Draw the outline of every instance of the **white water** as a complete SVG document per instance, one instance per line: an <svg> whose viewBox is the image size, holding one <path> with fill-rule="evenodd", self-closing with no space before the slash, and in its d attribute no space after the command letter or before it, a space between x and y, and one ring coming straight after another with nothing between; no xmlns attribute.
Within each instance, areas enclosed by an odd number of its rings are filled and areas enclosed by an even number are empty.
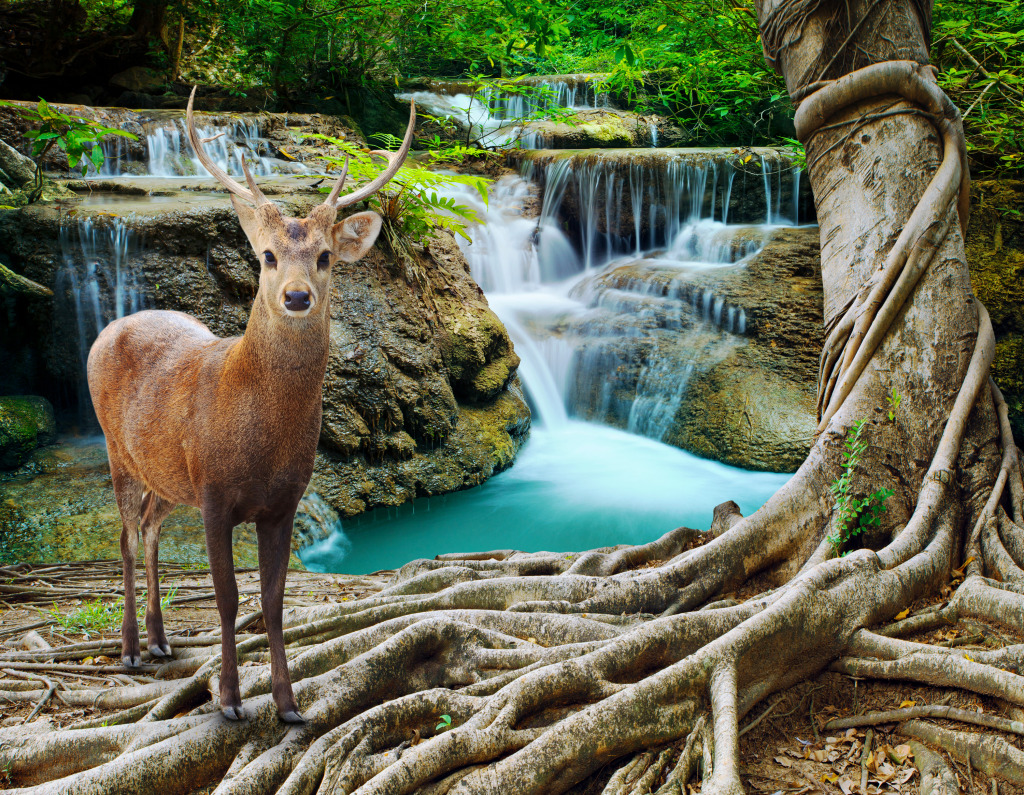
<svg viewBox="0 0 1024 795"><path fill-rule="evenodd" d="M207 172L195 155L187 139L184 119L149 125L145 133L146 160L144 170L139 163L128 160L123 137L110 136L101 143L105 158L101 170L88 174L94 178L103 178L128 176L167 177L191 176L208 177ZM229 125L212 125L196 126L200 138L206 140L205 149L219 167L234 176L243 176L242 164L243 158L254 176L269 176L276 173L308 173L308 168L299 163L281 160L272 156L270 143L263 137L256 121L238 120Z"/></svg>
<svg viewBox="0 0 1024 795"><path fill-rule="evenodd" d="M474 141L484 147L499 148L515 146L525 149L543 149L549 142L543 134L523 124L547 110L559 108L578 110L591 110L611 107L609 94L597 92L592 81L578 79L552 80L529 84L543 90L534 94L510 94L493 88L480 92L480 98L457 91L452 93L439 84L440 91L422 91L399 93L395 97L403 101L414 100L419 108L434 116L451 119ZM656 127L652 134L656 138Z"/></svg>

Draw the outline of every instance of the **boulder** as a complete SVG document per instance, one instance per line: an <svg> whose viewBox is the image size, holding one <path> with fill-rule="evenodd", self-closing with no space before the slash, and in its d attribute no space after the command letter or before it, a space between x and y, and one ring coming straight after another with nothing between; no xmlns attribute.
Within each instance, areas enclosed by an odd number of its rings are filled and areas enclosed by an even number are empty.
<svg viewBox="0 0 1024 795"><path fill-rule="evenodd" d="M0 140L0 181L11 190L16 190L33 181L35 177L35 164L30 158L24 155L2 140Z"/></svg>
<svg viewBox="0 0 1024 795"><path fill-rule="evenodd" d="M54 442L56 435L56 424L52 407L48 401L39 396L15 396L11 397L0 397L0 469L13 469L23 464L37 447Z"/></svg>
<svg viewBox="0 0 1024 795"><path fill-rule="evenodd" d="M579 284L575 296L587 300L592 311L570 322L561 333L588 340L579 348L571 404L575 414L631 429L702 456L752 470L793 472L808 454L816 425L815 407L818 357L822 340L822 298L817 227L776 228L769 231L756 227L733 230L733 239L742 251L746 238L765 235L760 252L732 266L687 268L653 259L624 261Z"/></svg>

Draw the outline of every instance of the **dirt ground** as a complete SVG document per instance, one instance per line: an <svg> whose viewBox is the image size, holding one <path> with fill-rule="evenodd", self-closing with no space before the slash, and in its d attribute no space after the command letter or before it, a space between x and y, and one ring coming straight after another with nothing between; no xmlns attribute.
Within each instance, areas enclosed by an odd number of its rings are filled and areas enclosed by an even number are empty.
<svg viewBox="0 0 1024 795"><path fill-rule="evenodd" d="M862 770L867 770L867 793L918 793L921 775L896 722L851 729L830 729L828 720L910 706L943 705L1024 721L1024 709L955 689L857 679L827 670L809 681L761 701L741 723L741 760L744 783L750 793L813 793L859 794ZM129 672L120 665L120 561L96 561L83 563L0 568L0 726L9 727L31 720L62 727L85 722L98 725L118 711L66 703L69 691L151 682L174 673L145 658L142 671ZM169 640L220 631L208 570L162 563L162 586L167 604L164 613ZM363 576L320 574L294 570L289 572L286 605L304 605L360 599L385 587L393 571ZM1022 641L1006 628L970 621L928 631L906 639L970 649L991 649ZM957 775L960 791L977 795L1024 795L1024 789L972 769L967 760L940 752ZM246 623L238 638L260 632L258 571L240 568L237 573L240 596L239 623ZM16 660L17 650L55 648L84 643L96 648L91 651L57 653L42 662ZM577 792L600 792L612 770L597 775ZM936 720L936 724L958 731L991 731L959 722ZM1006 732L1000 736L1024 750L1023 736ZM868 754L864 750L868 727L873 734ZM920 602L911 612L930 606Z"/></svg>

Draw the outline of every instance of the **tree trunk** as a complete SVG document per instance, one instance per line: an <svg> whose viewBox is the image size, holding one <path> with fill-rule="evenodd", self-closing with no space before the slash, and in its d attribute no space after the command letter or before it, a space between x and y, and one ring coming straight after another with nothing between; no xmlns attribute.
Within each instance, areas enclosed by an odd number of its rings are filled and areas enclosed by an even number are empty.
<svg viewBox="0 0 1024 795"><path fill-rule="evenodd" d="M128 707L116 726L34 734L0 730L0 768L36 792L182 792L219 779L218 792L467 794L565 793L595 775L608 795L680 792L698 770L704 793L741 793L738 721L766 696L828 668L856 675L959 687L1024 706L1024 645L971 653L895 639L901 634L968 616L1021 628L1024 605L1024 487L1001 396L987 376L994 344L987 314L972 296L960 228L965 218L962 132L958 116L934 85L927 63L928 0L764 0L757 4L766 55L781 70L798 107L795 127L804 141L820 221L827 339L822 359L820 434L807 460L790 482L753 516L716 523L710 533L680 528L647 545L569 555L502 551L411 562L385 591L355 602L288 611L291 674L306 727L286 730L277 720L267 666L244 666L242 688L251 719L243 726L218 719L207 694L219 660L214 654L171 663L190 675L179 689L147 703L150 694L114 693ZM962 560L964 578L949 603L894 621L917 598L939 593ZM861 531L856 504L884 487L895 493L860 516L881 516ZM946 732L958 743L978 742L978 754L990 753L983 735ZM841 452L852 435L861 442L853 467ZM264 636L241 644L242 661L266 644ZM997 774L1018 775L1011 760ZM744 601L723 597L744 587ZM923 738L914 720L904 730Z"/></svg>

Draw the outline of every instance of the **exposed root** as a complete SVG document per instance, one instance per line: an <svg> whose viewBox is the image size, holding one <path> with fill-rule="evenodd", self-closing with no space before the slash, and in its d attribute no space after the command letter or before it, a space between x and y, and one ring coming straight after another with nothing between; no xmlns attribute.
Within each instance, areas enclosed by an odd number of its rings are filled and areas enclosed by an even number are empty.
<svg viewBox="0 0 1024 795"><path fill-rule="evenodd" d="M918 706L882 712L876 712L844 718L832 719L821 728L826 731L840 730L853 727L872 726L884 723L901 723L912 719L927 718L958 721L1020 735L1024 735L1024 722L1011 720L995 715L965 710L943 705L932 705L928 706Z"/></svg>
<svg viewBox="0 0 1024 795"><path fill-rule="evenodd" d="M934 752L924 744L911 739L909 744L913 753L915 764L921 775L920 795L957 795L960 791L955 773L940 755Z"/></svg>
<svg viewBox="0 0 1024 795"><path fill-rule="evenodd" d="M902 734L939 747L987 775L1004 779L1018 785L1024 784L1024 753L1000 737L986 734L959 732L950 730L918 720L911 720L899 727Z"/></svg>

